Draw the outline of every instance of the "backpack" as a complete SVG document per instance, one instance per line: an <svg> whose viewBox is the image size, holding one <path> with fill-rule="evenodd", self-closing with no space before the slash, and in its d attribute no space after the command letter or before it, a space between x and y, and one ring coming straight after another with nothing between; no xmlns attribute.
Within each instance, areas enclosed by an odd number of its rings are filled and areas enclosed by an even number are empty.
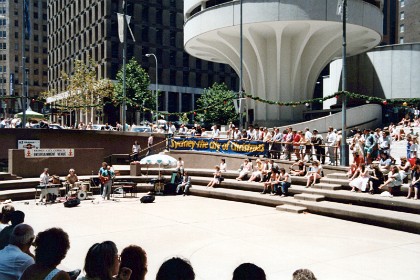
<svg viewBox="0 0 420 280"><path fill-rule="evenodd" d="M77 206L80 204L80 199L76 198L68 198L68 200L63 203L64 207L68 207L69 208Z"/></svg>
<svg viewBox="0 0 420 280"><path fill-rule="evenodd" d="M147 195L140 198L140 200L141 203L150 203L154 202L155 198L155 196L151 195Z"/></svg>

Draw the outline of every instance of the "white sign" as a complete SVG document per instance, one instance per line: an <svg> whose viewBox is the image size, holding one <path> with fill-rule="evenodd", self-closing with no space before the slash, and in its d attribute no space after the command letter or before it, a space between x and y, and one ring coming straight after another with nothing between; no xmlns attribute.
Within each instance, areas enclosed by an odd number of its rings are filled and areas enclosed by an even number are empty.
<svg viewBox="0 0 420 280"><path fill-rule="evenodd" d="M18 140L18 149L40 149L40 140Z"/></svg>
<svg viewBox="0 0 420 280"><path fill-rule="evenodd" d="M30 158L49 157L74 157L74 149L26 149L25 152L25 158Z"/></svg>

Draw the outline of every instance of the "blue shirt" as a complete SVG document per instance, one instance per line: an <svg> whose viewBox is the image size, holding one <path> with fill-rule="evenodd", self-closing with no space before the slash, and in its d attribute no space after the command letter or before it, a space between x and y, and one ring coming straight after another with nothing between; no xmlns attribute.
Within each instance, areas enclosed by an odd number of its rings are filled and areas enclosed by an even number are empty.
<svg viewBox="0 0 420 280"><path fill-rule="evenodd" d="M34 259L30 256L20 250L17 246L8 244L3 250L0 250L0 279L5 280L16 280L20 278L26 268L35 263Z"/></svg>

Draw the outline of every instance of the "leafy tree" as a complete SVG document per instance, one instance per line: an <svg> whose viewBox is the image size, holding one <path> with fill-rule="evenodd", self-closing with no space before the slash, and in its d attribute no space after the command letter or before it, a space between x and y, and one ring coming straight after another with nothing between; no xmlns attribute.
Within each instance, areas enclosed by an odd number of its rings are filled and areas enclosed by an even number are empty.
<svg viewBox="0 0 420 280"><path fill-rule="evenodd" d="M203 94L197 101L197 105L198 109L204 109L198 115L198 119L202 118L205 123L209 123L226 124L230 122L237 122L238 116L234 105L233 100L237 98L237 94L227 88L227 87L224 83L220 84L214 83L211 88L205 89Z"/></svg>
<svg viewBox="0 0 420 280"><path fill-rule="evenodd" d="M126 97L127 111L132 113L127 115L127 119L129 119L129 116L134 117L134 111L140 108L155 108L155 97L152 93L148 88L150 84L150 78L148 74L138 63L133 57L126 65ZM120 69L117 75L117 80L118 82L115 86L114 94L113 98L116 103L123 104L123 69Z"/></svg>
<svg viewBox="0 0 420 280"><path fill-rule="evenodd" d="M60 108L79 109L85 112L86 119L85 122L88 122L88 112L93 112L103 107L104 103L104 98L110 97L113 91L113 85L111 81L107 79L98 79L96 70L98 65L90 58L87 64L80 60L74 60L74 66L73 73L68 73L62 72L62 79L67 83L67 92L63 94L63 97L58 99L55 103ZM50 90L52 91L43 92L40 97L41 99L45 99L49 97L55 96L56 92L55 90ZM93 114L91 114L91 122L93 118Z"/></svg>

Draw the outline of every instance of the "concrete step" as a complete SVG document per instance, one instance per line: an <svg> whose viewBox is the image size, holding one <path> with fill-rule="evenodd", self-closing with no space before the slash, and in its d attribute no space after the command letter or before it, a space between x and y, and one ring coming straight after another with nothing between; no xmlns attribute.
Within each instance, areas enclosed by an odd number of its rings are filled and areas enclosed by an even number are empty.
<svg viewBox="0 0 420 280"><path fill-rule="evenodd" d="M349 179L348 178L346 173L341 173L335 172L337 173L331 173L327 175L327 178L340 179L345 180Z"/></svg>
<svg viewBox="0 0 420 280"><path fill-rule="evenodd" d="M302 193L300 194L296 194L295 193L294 198L299 200L316 201L321 201L325 200L325 196L321 195L310 194L306 193Z"/></svg>
<svg viewBox="0 0 420 280"><path fill-rule="evenodd" d="M331 190L329 191L339 190L343 189L342 185L338 184L323 183L321 182L322 183L317 183L311 187L316 189Z"/></svg>
<svg viewBox="0 0 420 280"><path fill-rule="evenodd" d="M289 205L285 205L287 204L283 205L276 206L276 210L281 211L294 213L299 214L304 212L308 210L306 209L308 208L304 207Z"/></svg>
<svg viewBox="0 0 420 280"><path fill-rule="evenodd" d="M372 195L365 193L353 193L348 190L338 189L334 189L336 186L332 188L324 188L325 184L317 184L313 187L307 188L305 186L292 184L289 190L290 195L303 194L301 193L307 194L320 195L325 197L325 200L349 204L386 209L403 212L416 213L420 213L420 203L415 203L418 201L405 199L405 195L407 194L407 186L405 183L402 188L402 194L391 199L386 197L382 197L378 194ZM240 190L260 193L263 189L263 184L254 182L238 181L226 178L218 188L221 188L233 190ZM200 177L192 177L193 186L197 185L204 186L209 182L210 178Z"/></svg>
<svg viewBox="0 0 420 280"><path fill-rule="evenodd" d="M204 197L234 201L276 207L284 204L303 207L307 208L307 211L311 213L353 221L368 224L374 225L420 234L420 215L416 214L388 210L334 202L328 201L321 201L317 202L304 200L297 200L292 197L286 197L282 198L277 196L262 195L258 193L246 191L220 188L208 188L201 186L193 186L190 190L190 194Z"/></svg>
<svg viewBox="0 0 420 280"><path fill-rule="evenodd" d="M13 180L22 179L22 177L19 177L13 174L8 173L4 172L0 172L0 181L9 180Z"/></svg>

